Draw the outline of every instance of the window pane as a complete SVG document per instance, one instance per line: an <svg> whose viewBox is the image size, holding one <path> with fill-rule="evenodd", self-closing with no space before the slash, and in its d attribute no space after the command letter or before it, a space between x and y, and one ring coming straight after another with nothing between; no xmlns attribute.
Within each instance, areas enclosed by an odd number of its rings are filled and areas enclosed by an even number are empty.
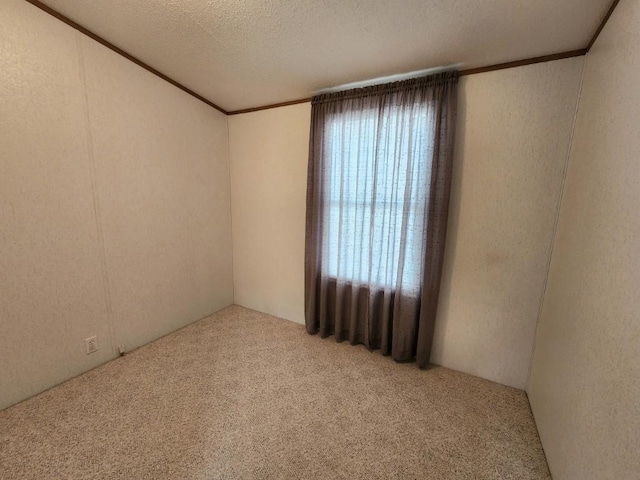
<svg viewBox="0 0 640 480"><path fill-rule="evenodd" d="M415 104L389 108L388 114L379 116L375 110L337 114L329 118L324 142L327 162L325 174L324 242L325 250L323 273L341 280L387 288L419 289L420 273L423 264L424 248L426 194L430 176L428 159L430 152L426 141L429 111L424 104Z"/></svg>

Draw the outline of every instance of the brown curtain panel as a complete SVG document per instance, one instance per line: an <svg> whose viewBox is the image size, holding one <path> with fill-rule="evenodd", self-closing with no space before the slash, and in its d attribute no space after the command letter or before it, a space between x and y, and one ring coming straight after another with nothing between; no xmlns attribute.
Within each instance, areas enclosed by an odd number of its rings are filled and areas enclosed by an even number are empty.
<svg viewBox="0 0 640 480"><path fill-rule="evenodd" d="M416 361L422 368L429 363L440 283L444 250L450 189L457 99L457 72L448 72L422 78L317 96L313 98L308 173L305 260L305 304L306 328L309 334L335 335L336 340L363 344L390 356L397 361Z"/></svg>

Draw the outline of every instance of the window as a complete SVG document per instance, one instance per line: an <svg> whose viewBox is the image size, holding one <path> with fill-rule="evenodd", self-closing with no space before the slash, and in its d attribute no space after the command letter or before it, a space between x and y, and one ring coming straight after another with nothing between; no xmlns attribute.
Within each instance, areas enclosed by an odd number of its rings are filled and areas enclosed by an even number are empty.
<svg viewBox="0 0 640 480"><path fill-rule="evenodd" d="M358 112L334 113L326 118L323 148L327 162L324 174L325 193L323 201L324 249L323 274L339 280L393 290L400 285L406 292L419 291L424 255L424 238L426 230L426 209L428 189L430 181L430 147L427 133L430 113L425 102L387 108L384 115L378 115L379 110L371 109Z"/></svg>

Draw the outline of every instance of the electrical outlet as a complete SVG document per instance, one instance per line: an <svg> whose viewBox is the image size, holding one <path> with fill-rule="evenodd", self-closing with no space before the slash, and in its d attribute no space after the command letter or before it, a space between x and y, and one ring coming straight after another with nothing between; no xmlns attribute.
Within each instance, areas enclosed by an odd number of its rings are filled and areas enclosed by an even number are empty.
<svg viewBox="0 0 640 480"><path fill-rule="evenodd" d="M98 346L97 336L93 336L85 339L86 353L87 355L93 353L97 351L99 347Z"/></svg>

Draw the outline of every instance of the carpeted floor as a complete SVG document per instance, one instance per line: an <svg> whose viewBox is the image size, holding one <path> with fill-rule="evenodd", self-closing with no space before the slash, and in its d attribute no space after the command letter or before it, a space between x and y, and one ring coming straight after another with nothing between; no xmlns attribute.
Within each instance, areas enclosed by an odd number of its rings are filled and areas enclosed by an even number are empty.
<svg viewBox="0 0 640 480"><path fill-rule="evenodd" d="M440 367L420 371L414 364L400 364L367 349L307 335L303 326L233 305L218 313L0 413L0 479L268 479L550 479L549 472L524 392Z"/></svg>

